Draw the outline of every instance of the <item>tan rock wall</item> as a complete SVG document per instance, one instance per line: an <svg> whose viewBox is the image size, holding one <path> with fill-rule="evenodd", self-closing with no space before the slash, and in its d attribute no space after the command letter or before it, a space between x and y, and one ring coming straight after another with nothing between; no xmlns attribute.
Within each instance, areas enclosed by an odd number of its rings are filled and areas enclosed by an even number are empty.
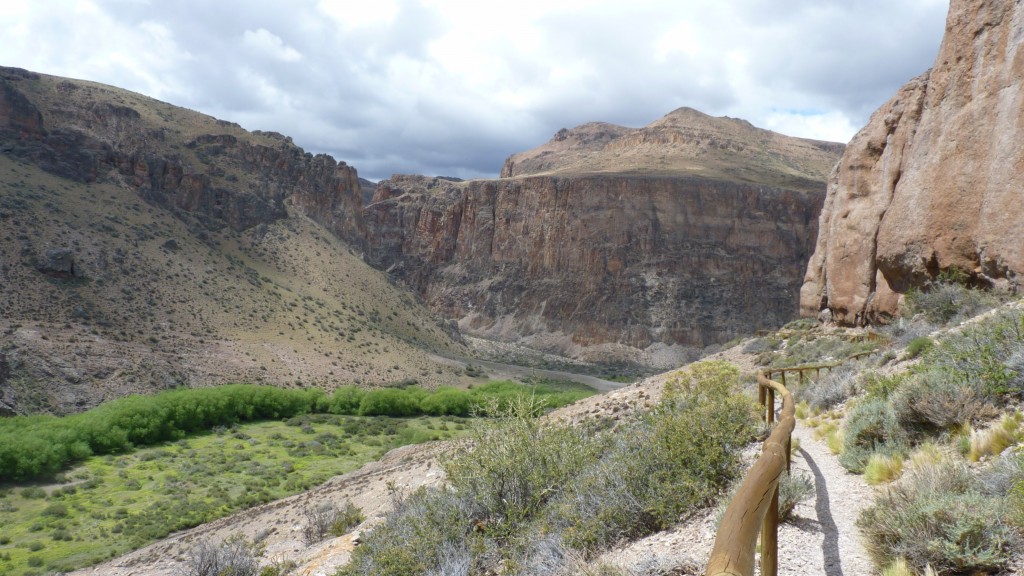
<svg viewBox="0 0 1024 576"><path fill-rule="evenodd" d="M941 50L931 71L911 81L873 115L868 125L851 141L830 184L821 218L819 238L801 292L801 309L808 316L827 306L836 320L850 325L882 320L896 313L901 294L952 267L969 273L979 284L1015 290L1024 267L1024 54L1024 7L1020 3L988 0L952 0Z"/></svg>

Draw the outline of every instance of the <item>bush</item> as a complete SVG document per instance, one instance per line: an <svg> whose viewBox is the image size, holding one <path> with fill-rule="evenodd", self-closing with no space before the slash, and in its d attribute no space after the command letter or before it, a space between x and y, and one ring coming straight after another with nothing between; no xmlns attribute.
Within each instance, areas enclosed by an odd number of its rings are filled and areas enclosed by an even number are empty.
<svg viewBox="0 0 1024 576"><path fill-rule="evenodd" d="M857 376L862 368L855 362L849 362L828 371L818 379L796 390L794 395L796 399L807 402L812 410L819 412L826 411L845 401L858 392Z"/></svg>
<svg viewBox="0 0 1024 576"><path fill-rule="evenodd" d="M892 407L885 399L869 398L858 403L850 412L847 418L843 436L843 450L839 458L840 463L851 472L862 473L871 455L876 453L884 455L903 454L908 446L908 438L905 431L900 426L895 412Z"/></svg>
<svg viewBox="0 0 1024 576"><path fill-rule="evenodd" d="M550 522L564 532L566 543L588 552L605 548L621 540L635 538L671 526L684 511L707 505L738 475L740 447L753 438L757 409L749 399L738 392L739 374L735 367L722 362L703 362L694 365L667 384L663 404L629 425L616 436L611 447L599 461L590 466L563 493L549 514Z"/></svg>
<svg viewBox="0 0 1024 576"><path fill-rule="evenodd" d="M994 417L998 413L994 398L986 393L983 388L976 383L950 378L949 374L933 368L913 375L893 393L892 402L900 426L909 432L918 436L929 435L949 430L969 422L977 422Z"/></svg>
<svg viewBox="0 0 1024 576"><path fill-rule="evenodd" d="M470 439L466 440L462 454L444 463L444 468L453 487L487 511L492 530L504 534L511 533L519 524L536 516L544 505L558 494L583 469L584 465L596 458L600 445L586 428L560 425L544 425L535 418L541 407L536 399L524 397L516 400L496 419L477 422Z"/></svg>
<svg viewBox="0 0 1024 576"><path fill-rule="evenodd" d="M930 337L924 336L919 336L909 342L906 348L906 359L912 359L917 357L922 353L932 348L934 344Z"/></svg>
<svg viewBox="0 0 1024 576"><path fill-rule="evenodd" d="M1022 394L1024 379L1013 363L1015 358L1024 353L1024 316L1018 311L1008 311L996 315L944 338L922 355L924 365L944 373L946 377L965 386L975 387L986 396L994 397L1007 394Z"/></svg>
<svg viewBox="0 0 1024 576"><path fill-rule="evenodd" d="M330 536L338 537L345 534L365 519L360 508L356 507L351 501L346 501L343 506L338 507L331 504L327 504L314 508L307 508L302 512L307 521L303 529L304 540L307 545L311 545Z"/></svg>
<svg viewBox="0 0 1024 576"><path fill-rule="evenodd" d="M185 576L256 576L259 572L259 558L262 554L262 548L237 535L217 544L207 541L201 541L191 549L187 556L185 572Z"/></svg>
<svg viewBox="0 0 1024 576"><path fill-rule="evenodd" d="M475 406L469 392L448 387L442 387L420 400L420 408L423 413L438 416L444 415L465 417L470 415Z"/></svg>
<svg viewBox="0 0 1024 576"><path fill-rule="evenodd" d="M1015 535L1003 520L1002 498L982 494L977 481L964 464L953 461L944 461L934 465L912 470L878 497L874 504L863 512L857 523L865 537L867 550L877 565L885 566L902 557L920 574L929 565L939 573L966 573L998 571L1009 562L1017 543Z"/></svg>
<svg viewBox="0 0 1024 576"><path fill-rule="evenodd" d="M738 392L738 370L724 363L701 363L682 373L668 385L661 407L619 423L615 435L598 429L541 422L534 417L545 407L537 397L515 395L500 409L496 398L488 409L498 417L475 422L472 436L443 463L451 488L420 489L408 496L396 495L395 509L370 533L340 574L461 574L497 571L519 574L542 574L579 571L575 560L621 540L646 534L676 522L685 512L711 503L739 472L740 447L752 439L757 420L754 402Z"/></svg>
<svg viewBox="0 0 1024 576"><path fill-rule="evenodd" d="M803 473L792 475L787 473L782 476L779 487L779 521L787 521L796 505L806 500L815 494L815 486L811 477Z"/></svg>
<svg viewBox="0 0 1024 576"><path fill-rule="evenodd" d="M908 315L922 314L931 323L945 324L974 316L983 311L994 307L1000 304L1001 298L994 294L978 289L971 289L966 285L968 278L962 273L954 270L944 272L939 278L926 284L923 290L912 290L907 293L904 302Z"/></svg>
<svg viewBox="0 0 1024 576"><path fill-rule="evenodd" d="M409 388L403 389L385 388L366 391L361 400L359 408L359 415L366 416L380 416L403 417L416 416L421 414L420 407L420 402L425 393L419 389Z"/></svg>
<svg viewBox="0 0 1024 576"><path fill-rule="evenodd" d="M485 547L486 514L471 498L453 491L435 488L421 488L408 495L393 493L393 509L385 517L353 552L350 563L338 571L339 576L351 575L382 576L413 574L474 574L480 562L476 558ZM454 565L461 567L461 571L448 572L443 569Z"/></svg>

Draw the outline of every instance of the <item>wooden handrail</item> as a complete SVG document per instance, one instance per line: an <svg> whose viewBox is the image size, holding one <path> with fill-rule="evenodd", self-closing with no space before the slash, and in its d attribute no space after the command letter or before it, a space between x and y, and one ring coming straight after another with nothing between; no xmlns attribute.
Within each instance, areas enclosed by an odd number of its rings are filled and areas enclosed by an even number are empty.
<svg viewBox="0 0 1024 576"><path fill-rule="evenodd" d="M722 518L705 572L706 576L751 576L754 572L754 557L758 532L761 534L762 576L776 576L777 565L778 489L782 474L789 469L791 435L795 427L795 408L792 396L782 384L771 380L763 374L758 374L759 396L765 409L764 417L770 424L774 419L774 397L777 392L782 396L782 407L779 421L763 445L762 454L750 469Z"/></svg>
<svg viewBox="0 0 1024 576"><path fill-rule="evenodd" d="M790 466L791 436L795 426L795 405L791 394L785 387L785 373L797 372L802 384L804 372L815 371L819 376L822 369L832 369L848 361L874 353L874 351L857 352L838 362L782 368L767 368L757 375L759 401L764 410L762 416L769 425L775 421L775 394L782 394L782 404L779 421L763 445L762 454L750 469L726 510L718 529L714 545L705 570L705 576L752 576L754 572L754 559L758 534L761 539L761 576L777 576L778 563L777 546L779 484L784 470L788 473ZM773 374L780 374L781 383L772 379Z"/></svg>

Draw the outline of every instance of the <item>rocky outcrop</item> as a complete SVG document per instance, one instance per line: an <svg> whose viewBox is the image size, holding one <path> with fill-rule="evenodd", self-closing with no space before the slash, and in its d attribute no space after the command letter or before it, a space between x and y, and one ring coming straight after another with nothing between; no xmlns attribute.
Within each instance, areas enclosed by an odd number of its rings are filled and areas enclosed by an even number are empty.
<svg viewBox="0 0 1024 576"><path fill-rule="evenodd" d="M967 273L975 284L1017 291L1024 268L1024 244L1020 241L1024 210L1021 193L1024 188L1024 65L1024 5L994 0L952 0L940 51L931 70L907 84L872 116L869 124L853 138L831 180L820 222L820 232L801 292L801 311L808 316L827 308L835 320L848 325L886 320L897 312L902 294L951 268Z"/></svg>
<svg viewBox="0 0 1024 576"><path fill-rule="evenodd" d="M50 173L81 182L116 180L135 189L143 199L214 228L226 226L239 231L287 217L286 203L358 246L363 234L360 218L362 202L356 169L325 155L309 155L281 134L245 131L235 124L204 117L205 125L181 146L181 130L174 124L172 111L152 118L127 105L117 89L41 75L13 68L0 68L0 137L3 152L35 164ZM174 108L151 100L146 109Z"/></svg>
<svg viewBox="0 0 1024 576"><path fill-rule="evenodd" d="M373 203L365 209L368 259L414 288L435 311L460 320L460 328L470 333L504 339L524 339L540 347L568 352L574 347L614 343L641 349L657 344L699 347L726 340L759 327L778 326L796 315L800 274L811 249L823 195L740 183L678 177L604 175L596 176L539 176L463 182L403 175L379 182Z"/></svg>
<svg viewBox="0 0 1024 576"><path fill-rule="evenodd" d="M46 250L37 258L36 267L39 272L55 278L68 279L81 276L81 270L75 268L75 262L73 250L66 248L51 248Z"/></svg>

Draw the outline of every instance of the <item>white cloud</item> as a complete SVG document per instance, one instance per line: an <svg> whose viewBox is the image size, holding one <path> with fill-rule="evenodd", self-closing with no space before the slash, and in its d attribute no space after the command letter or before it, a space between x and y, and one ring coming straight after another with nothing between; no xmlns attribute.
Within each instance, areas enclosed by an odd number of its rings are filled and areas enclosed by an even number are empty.
<svg viewBox="0 0 1024 576"><path fill-rule="evenodd" d="M559 129L595 120L642 126L683 105L714 115L728 115L788 134L845 142L899 86L931 65L942 33L946 8L945 0L903 0L891 3L790 0L783 4L770 0L630 0L520 0L516 2L463 2L448 0L317 1L177 0L173 3L120 0L62 1L9 0L0 4L0 64L110 83L260 129L285 132L310 151L331 153L373 178L404 171L471 176L495 175L506 155L538 145Z"/></svg>
<svg viewBox="0 0 1024 576"><path fill-rule="evenodd" d="M299 52L290 46L285 45L281 38L263 28L260 28L254 31L246 30L243 34L243 43L256 53L286 62L294 62L299 60L303 57Z"/></svg>

